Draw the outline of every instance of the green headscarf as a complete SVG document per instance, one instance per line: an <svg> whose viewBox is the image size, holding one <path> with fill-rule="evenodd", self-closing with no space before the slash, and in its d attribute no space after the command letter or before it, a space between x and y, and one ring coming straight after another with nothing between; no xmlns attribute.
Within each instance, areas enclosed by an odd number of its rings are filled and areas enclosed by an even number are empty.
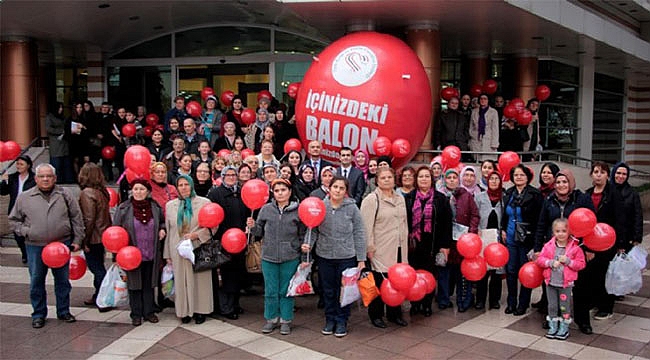
<svg viewBox="0 0 650 360"><path fill-rule="evenodd" d="M196 195L194 188L194 184L192 179L189 175L182 174L178 176L175 184L177 188L179 180L183 179L187 181L191 189L190 197L185 198L184 199L179 190L178 193L180 204L177 216L177 225L180 232L184 225L188 225L191 221L193 214L192 209L192 205L191 201Z"/></svg>

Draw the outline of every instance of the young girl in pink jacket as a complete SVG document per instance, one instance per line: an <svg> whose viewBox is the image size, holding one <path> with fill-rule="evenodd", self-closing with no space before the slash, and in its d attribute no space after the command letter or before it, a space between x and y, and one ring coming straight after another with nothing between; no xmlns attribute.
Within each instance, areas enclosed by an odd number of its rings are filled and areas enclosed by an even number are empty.
<svg viewBox="0 0 650 360"><path fill-rule="evenodd" d="M559 217L552 224L552 231L554 236L545 244L535 263L544 269L543 273L547 288L548 310L547 320L550 327L545 337L566 340L569 335L569 325L572 321L570 308L572 287L578 276L578 272L586 266L583 250L579 246L579 241L569 234L568 220Z"/></svg>

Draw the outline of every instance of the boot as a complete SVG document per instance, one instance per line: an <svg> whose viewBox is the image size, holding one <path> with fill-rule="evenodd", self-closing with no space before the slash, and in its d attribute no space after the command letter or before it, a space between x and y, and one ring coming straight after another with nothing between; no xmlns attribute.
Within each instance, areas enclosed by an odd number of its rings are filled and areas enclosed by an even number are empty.
<svg viewBox="0 0 650 360"><path fill-rule="evenodd" d="M559 327L557 332L555 335L555 339L562 340L564 340L568 338L569 334L569 324L571 323L571 319L565 319L559 321Z"/></svg>
<svg viewBox="0 0 650 360"><path fill-rule="evenodd" d="M555 338L558 331L559 324L559 319L557 318L552 318L548 316L547 315L546 320L549 325L549 328L546 334L546 338L553 339Z"/></svg>

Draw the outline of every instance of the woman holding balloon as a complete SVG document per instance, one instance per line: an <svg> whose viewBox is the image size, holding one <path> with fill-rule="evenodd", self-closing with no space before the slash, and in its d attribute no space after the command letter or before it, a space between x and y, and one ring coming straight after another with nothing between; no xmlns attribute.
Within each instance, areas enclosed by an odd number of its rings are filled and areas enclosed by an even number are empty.
<svg viewBox="0 0 650 360"><path fill-rule="evenodd" d="M21 155L16 160L16 172L11 174L5 172L0 179L0 195L9 195L9 204L7 214L10 214L15 204L18 195L36 186L35 175L32 169L33 164L31 158L27 155ZM27 256L25 244L25 237L14 233L15 240L21 251L23 265L27 263Z"/></svg>
<svg viewBox="0 0 650 360"><path fill-rule="evenodd" d="M129 245L137 247L143 257L141 263L132 270L127 271L127 280L129 292L129 301L131 312L132 325L137 326L141 325L143 319L152 323L157 323L158 319L154 312L154 288L158 285L161 256L159 242L166 237L165 220L162 210L155 201L148 196L151 191L151 184L146 179L137 179L131 182L132 198L128 201L122 202L117 208L114 215L113 225L124 227L129 236Z"/></svg>

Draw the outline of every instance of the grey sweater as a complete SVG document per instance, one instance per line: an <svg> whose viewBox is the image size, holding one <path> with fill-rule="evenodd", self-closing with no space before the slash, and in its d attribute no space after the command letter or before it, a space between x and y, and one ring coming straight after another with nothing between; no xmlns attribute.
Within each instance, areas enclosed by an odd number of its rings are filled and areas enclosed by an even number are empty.
<svg viewBox="0 0 650 360"><path fill-rule="evenodd" d="M274 263L280 263L295 259L301 254L301 249L302 242L306 229L305 225L300 221L298 214L298 203L291 201L284 209L280 209L274 199L272 202L267 204L262 207L252 230L253 235L264 238L262 248L262 259Z"/></svg>
<svg viewBox="0 0 650 360"><path fill-rule="evenodd" d="M326 206L326 216L323 222L317 229L315 238L316 254L320 257L327 259L348 259L354 257L359 261L366 261L366 239L364 227L360 211L357 207L355 201L350 198L345 198L339 208L335 209L332 206L329 198L325 198L324 202Z"/></svg>
<svg viewBox="0 0 650 360"><path fill-rule="evenodd" d="M476 194L474 198L479 211L480 220L478 229L483 230L487 228L489 216L493 209L492 204L486 191ZM503 206L503 201L501 201L493 208L496 212L498 219L498 223L500 227L501 224L501 220L504 209Z"/></svg>

